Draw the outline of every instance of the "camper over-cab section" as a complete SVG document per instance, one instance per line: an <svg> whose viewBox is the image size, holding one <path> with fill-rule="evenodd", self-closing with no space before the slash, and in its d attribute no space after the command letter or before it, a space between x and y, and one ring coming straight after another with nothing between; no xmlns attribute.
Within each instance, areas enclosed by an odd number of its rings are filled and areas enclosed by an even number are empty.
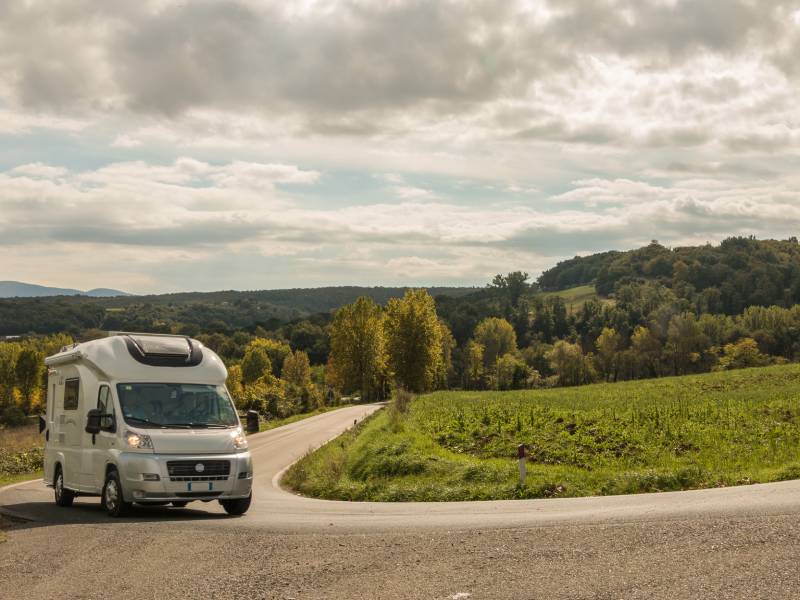
<svg viewBox="0 0 800 600"><path fill-rule="evenodd" d="M191 501L218 501L229 514L244 514L251 503L252 462L241 424L225 384L227 370L218 356L195 339L157 334L117 333L105 338L68 346L45 360L48 370L45 427L45 482L54 488L55 502L68 507L78 496L99 496L104 507L114 517L128 512L133 503L184 506Z"/></svg>

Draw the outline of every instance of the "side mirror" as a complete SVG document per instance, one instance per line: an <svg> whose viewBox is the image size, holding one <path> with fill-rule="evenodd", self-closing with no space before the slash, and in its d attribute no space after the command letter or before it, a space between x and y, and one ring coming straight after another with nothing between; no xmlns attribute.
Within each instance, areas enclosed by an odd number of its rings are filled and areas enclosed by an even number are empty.
<svg viewBox="0 0 800 600"><path fill-rule="evenodd" d="M101 428L101 422L102 414L99 409L90 409L87 414L87 421L85 429L86 433L94 435L100 432Z"/></svg>
<svg viewBox="0 0 800 600"><path fill-rule="evenodd" d="M40 434L45 430L47 425L46 422L45 418L41 415L39 415L39 422L38 420L39 428L39 432Z"/></svg>

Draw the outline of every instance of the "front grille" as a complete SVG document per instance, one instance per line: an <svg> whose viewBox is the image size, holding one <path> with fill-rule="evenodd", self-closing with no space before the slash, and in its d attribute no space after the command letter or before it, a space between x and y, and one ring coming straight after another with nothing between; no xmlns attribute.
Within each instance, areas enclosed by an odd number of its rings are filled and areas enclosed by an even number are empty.
<svg viewBox="0 0 800 600"><path fill-rule="evenodd" d="M175 493L175 497L187 498L210 497L216 497L222 494L221 490L216 492L209 491L205 492L181 492Z"/></svg>
<svg viewBox="0 0 800 600"><path fill-rule="evenodd" d="M213 481L226 480L230 474L230 462L225 460L181 460L179 461L168 461L167 465L170 481ZM202 469L198 470L198 465L202 465Z"/></svg>

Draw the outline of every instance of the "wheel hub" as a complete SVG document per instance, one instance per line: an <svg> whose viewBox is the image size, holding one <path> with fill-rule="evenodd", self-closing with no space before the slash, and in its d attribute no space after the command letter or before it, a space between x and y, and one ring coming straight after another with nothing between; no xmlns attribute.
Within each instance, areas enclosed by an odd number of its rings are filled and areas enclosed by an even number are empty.
<svg viewBox="0 0 800 600"><path fill-rule="evenodd" d="M116 483L113 479L108 482L106 489L106 505L110 510L116 508L116 504L118 499L118 493Z"/></svg>

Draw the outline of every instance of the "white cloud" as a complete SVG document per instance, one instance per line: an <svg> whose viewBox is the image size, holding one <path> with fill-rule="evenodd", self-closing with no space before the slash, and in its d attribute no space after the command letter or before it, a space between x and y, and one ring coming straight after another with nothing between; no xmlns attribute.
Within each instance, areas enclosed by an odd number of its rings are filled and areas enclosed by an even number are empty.
<svg viewBox="0 0 800 600"><path fill-rule="evenodd" d="M142 141L131 136L127 134L121 134L116 137L111 143L112 147L125 148L133 148L138 147L142 145Z"/></svg>
<svg viewBox="0 0 800 600"><path fill-rule="evenodd" d="M81 256L87 274L80 284L96 284L92 269L107 268L116 261L126 264L123 272L114 274L114 285L134 290L148 282L148 289L216 289L224 259L236 264L239 278L246 262L251 273L258 273L260 260L279 260L280 280L244 281L237 287L288 285L302 273L303 285L351 281L355 276L363 283L429 282L481 283L496 271L513 267L535 272L559 258L581 252L633 246L655 239L674 244L718 240L730 234L788 235L800 226L800 179L742 187L719 179L685 179L667 187L634 180L576 180L574 188L542 204L549 210L512 200L474 205L439 198L411 197L401 202L312 208L275 187L277 183L314 183L320 174L291 165L236 163L217 165L187 157L166 165L139 162L116 163L90 171L73 171L43 164L23 165L0 175L0 209L7 220L0 237L10 278L29 279L43 265L42 248L51 248L51 257L68 247L67 256ZM183 274L170 271L168 281L155 276L161 259L190 266Z"/></svg>
<svg viewBox="0 0 800 600"><path fill-rule="evenodd" d="M480 283L498 269L517 268L533 272L573 253L628 247L654 238L673 243L714 240L736 233L776 236L797 233L800 135L797 2L734 0L602 0L393 2L324 0L295 2L150 0L143 2L12 2L0 3L0 127L7 154L24 163L0 173L0 243L6 251L4 268L23 280L48 269L47 256L83 257L87 279L98 269L121 281L89 281L73 286L112 285L137 289L248 287L283 284L409 281L414 275L440 281Z"/></svg>
<svg viewBox="0 0 800 600"><path fill-rule="evenodd" d="M29 176L34 178L53 179L60 178L67 174L68 170L66 168L47 165L40 162L21 165L11 169L10 174L15 175Z"/></svg>

